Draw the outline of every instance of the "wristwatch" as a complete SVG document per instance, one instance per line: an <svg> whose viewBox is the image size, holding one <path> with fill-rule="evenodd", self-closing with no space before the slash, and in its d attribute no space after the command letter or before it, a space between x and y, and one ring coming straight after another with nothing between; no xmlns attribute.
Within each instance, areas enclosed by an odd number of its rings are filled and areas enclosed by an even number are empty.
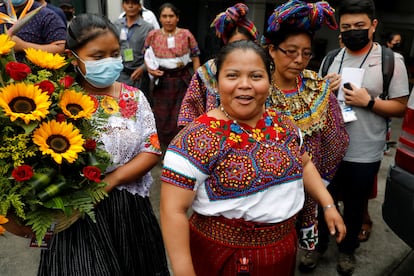
<svg viewBox="0 0 414 276"><path fill-rule="evenodd" d="M371 95L371 98L366 107L367 109L371 110L373 107L375 103L375 99L374 96Z"/></svg>

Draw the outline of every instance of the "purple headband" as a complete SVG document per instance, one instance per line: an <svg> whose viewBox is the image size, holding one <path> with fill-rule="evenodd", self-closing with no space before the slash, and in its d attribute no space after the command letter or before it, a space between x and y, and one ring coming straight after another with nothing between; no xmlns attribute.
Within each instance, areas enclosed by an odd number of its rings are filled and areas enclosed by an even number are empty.
<svg viewBox="0 0 414 276"><path fill-rule="evenodd" d="M258 38L258 33L254 23L246 18L249 10L247 6L243 3L239 3L229 8L224 12L218 14L211 24L210 26L215 28L217 36L222 39L225 44L227 43L229 34L237 27L241 27L247 30L252 36L256 41Z"/></svg>

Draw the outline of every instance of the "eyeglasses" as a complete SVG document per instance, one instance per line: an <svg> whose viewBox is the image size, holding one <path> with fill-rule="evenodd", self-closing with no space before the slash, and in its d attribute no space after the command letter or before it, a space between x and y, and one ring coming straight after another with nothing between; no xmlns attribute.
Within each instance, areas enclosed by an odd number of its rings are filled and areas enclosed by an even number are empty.
<svg viewBox="0 0 414 276"><path fill-rule="evenodd" d="M288 57L294 60L295 59L301 54L302 58L305 59L310 59L312 56L312 52L309 50L305 50L301 52L300 52L297 50L292 50L290 49L286 50L279 47L276 48L281 51L283 53Z"/></svg>

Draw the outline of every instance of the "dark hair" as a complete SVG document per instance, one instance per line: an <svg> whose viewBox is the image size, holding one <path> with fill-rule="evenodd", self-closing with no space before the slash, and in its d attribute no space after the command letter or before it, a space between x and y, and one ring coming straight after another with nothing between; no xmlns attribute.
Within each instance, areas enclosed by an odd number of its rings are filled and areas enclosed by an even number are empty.
<svg viewBox="0 0 414 276"><path fill-rule="evenodd" d="M117 30L115 26L105 17L100 15L92 14L80 14L75 17L71 22L68 27L66 41L66 47L71 50L76 52L80 48L92 40L103 34L108 32L112 32L119 41L119 35Z"/></svg>
<svg viewBox="0 0 414 276"><path fill-rule="evenodd" d="M160 16L162 12L165 8L170 8L177 17L180 17L180 10L172 4L167 2L160 6L159 11Z"/></svg>
<svg viewBox="0 0 414 276"><path fill-rule="evenodd" d="M375 18L375 5L373 0L341 0L343 1L339 1L338 12L339 19L342 15L347 14L365 14L372 20L376 19Z"/></svg>
<svg viewBox="0 0 414 276"><path fill-rule="evenodd" d="M280 28L277 32L266 32L264 35L265 39L266 37L267 44L272 44L276 47L277 47L282 43L288 39L289 37L294 36L301 34L303 34L308 35L312 43L313 39L315 33L308 30L297 28L288 24L282 24Z"/></svg>
<svg viewBox="0 0 414 276"><path fill-rule="evenodd" d="M142 5L141 4L140 0L122 0L122 3L126 3L127 1L127 3L132 2L136 4Z"/></svg>
<svg viewBox="0 0 414 276"><path fill-rule="evenodd" d="M230 39L238 33L239 33L247 37L249 41L250 40L255 41L256 39L249 30L248 30L242 26L236 26L228 35L228 39ZM224 43L221 39L221 46L224 46Z"/></svg>
<svg viewBox="0 0 414 276"><path fill-rule="evenodd" d="M401 37L401 34L397 32L390 32L386 34L385 38L385 42L391 43L390 42L393 40L395 36L400 35Z"/></svg>
<svg viewBox="0 0 414 276"><path fill-rule="evenodd" d="M217 70L216 74L216 78L218 81L219 74L222 66L225 60L229 54L236 50L246 50L244 51L250 50L254 51L262 60L265 66L266 71L268 75L269 81L270 83L271 75L271 59L267 51L264 50L261 46L254 42L249 40L240 40L227 44L221 48L215 59L215 62Z"/></svg>

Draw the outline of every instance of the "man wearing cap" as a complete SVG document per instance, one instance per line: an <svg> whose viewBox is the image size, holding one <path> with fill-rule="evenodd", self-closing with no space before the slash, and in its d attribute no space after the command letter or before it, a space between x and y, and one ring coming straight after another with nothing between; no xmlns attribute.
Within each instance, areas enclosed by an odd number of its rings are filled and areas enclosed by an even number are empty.
<svg viewBox="0 0 414 276"><path fill-rule="evenodd" d="M47 0L35 0L38 2L42 5L46 4L46 8L50 9L51 10L57 14L62 21L63 22L66 24L66 18L64 13L62 9L51 4L50 1L51 0L45 1Z"/></svg>
<svg viewBox="0 0 414 276"><path fill-rule="evenodd" d="M63 11L66 17L66 21L68 25L75 16L75 10L73 4L71 0L62 0L59 5L59 6Z"/></svg>

